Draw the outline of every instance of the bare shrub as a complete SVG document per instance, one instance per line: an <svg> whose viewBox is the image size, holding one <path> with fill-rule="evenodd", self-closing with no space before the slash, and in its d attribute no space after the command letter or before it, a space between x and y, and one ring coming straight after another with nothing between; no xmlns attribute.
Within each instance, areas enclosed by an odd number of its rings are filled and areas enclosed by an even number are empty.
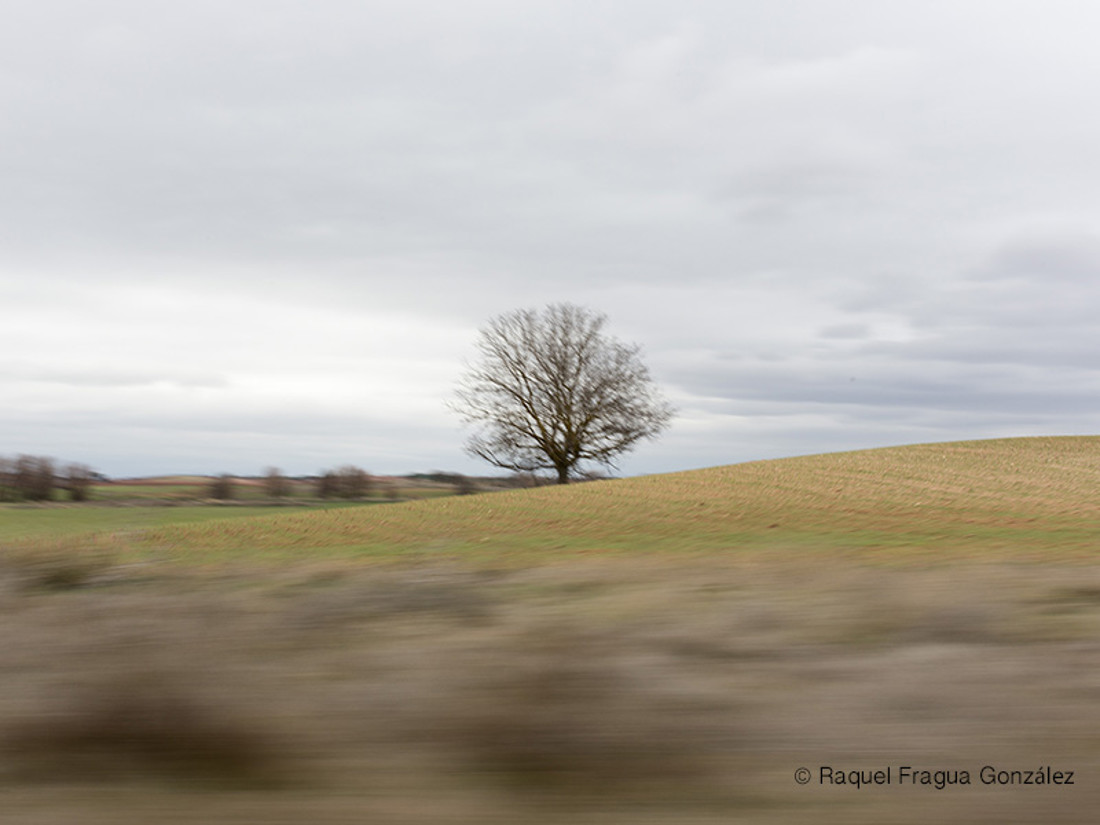
<svg viewBox="0 0 1100 825"><path fill-rule="evenodd" d="M53 458L22 454L13 459L0 456L0 501L52 501L56 489L66 490L73 501L86 501L91 485L97 474L85 464L69 463L61 476L56 472Z"/></svg>
<svg viewBox="0 0 1100 825"><path fill-rule="evenodd" d="M266 495L272 498L283 498L290 494L290 485L289 481L277 467L270 467L265 471L264 482L264 490Z"/></svg>
<svg viewBox="0 0 1100 825"><path fill-rule="evenodd" d="M93 479L93 470L85 464L77 463L71 463L66 467L65 476L65 485L71 501L84 501L88 499Z"/></svg>
<svg viewBox="0 0 1100 825"><path fill-rule="evenodd" d="M337 487L337 480L335 474L331 471L325 471L318 476L316 487L316 493L319 498L329 498L336 495Z"/></svg>
<svg viewBox="0 0 1100 825"><path fill-rule="evenodd" d="M218 500L229 500L235 498L236 492L236 485L232 477L227 474L222 474L213 480L209 487L209 497Z"/></svg>
<svg viewBox="0 0 1100 825"><path fill-rule="evenodd" d="M351 465L346 465L334 470L328 470L320 475L317 487L317 495L322 498L337 497L351 500L365 498L370 494L373 486L373 478L364 469Z"/></svg>
<svg viewBox="0 0 1100 825"><path fill-rule="evenodd" d="M18 497L31 501L46 501L52 499L56 481L53 460L41 456L19 455L14 462L14 485Z"/></svg>
<svg viewBox="0 0 1100 825"><path fill-rule="evenodd" d="M337 470L338 485L338 495L343 498L350 499L358 499L366 497L371 491L372 485L372 478L365 470L351 465L347 465Z"/></svg>

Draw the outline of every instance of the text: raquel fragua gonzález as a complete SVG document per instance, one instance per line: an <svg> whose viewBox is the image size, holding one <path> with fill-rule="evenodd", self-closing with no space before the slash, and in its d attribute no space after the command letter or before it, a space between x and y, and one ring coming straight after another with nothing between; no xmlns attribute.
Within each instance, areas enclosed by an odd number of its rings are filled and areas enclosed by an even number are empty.
<svg viewBox="0 0 1100 825"><path fill-rule="evenodd" d="M927 787L941 790L953 786L981 785L990 786L1067 786L1075 784L1075 771L1060 769L1045 765L1030 769L1005 769L990 765L986 765L977 770L927 769L904 765L870 769L843 769L833 766L820 766L817 771L817 784L823 786L844 786L856 788L887 786L910 786Z"/></svg>

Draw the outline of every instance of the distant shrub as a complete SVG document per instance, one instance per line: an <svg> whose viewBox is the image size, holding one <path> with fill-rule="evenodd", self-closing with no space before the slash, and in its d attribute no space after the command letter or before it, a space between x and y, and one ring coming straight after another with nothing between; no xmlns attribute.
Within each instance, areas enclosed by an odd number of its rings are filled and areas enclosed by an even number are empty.
<svg viewBox="0 0 1100 825"><path fill-rule="evenodd" d="M76 463L67 465L65 479L65 485L71 501L84 501L88 499L93 479L93 471L87 465Z"/></svg>
<svg viewBox="0 0 1100 825"><path fill-rule="evenodd" d="M31 501L46 501L52 499L56 481L53 461L47 457L24 455L19 455L14 462L14 484L19 498Z"/></svg>
<svg viewBox="0 0 1100 825"><path fill-rule="evenodd" d="M319 497L324 498L334 497L348 499L359 499L367 497L373 488L373 478L364 470L352 465L346 465L337 469L323 472L319 477L317 487L317 493Z"/></svg>
<svg viewBox="0 0 1100 825"><path fill-rule="evenodd" d="M222 474L213 480L209 487L209 497L218 500L229 500L234 498L236 493L236 486L232 477L227 474Z"/></svg>
<svg viewBox="0 0 1100 825"><path fill-rule="evenodd" d="M0 457L0 501L51 501L57 489L66 490L73 501L86 501L92 484L99 475L86 465L73 462L66 467L64 475L58 476L53 459L47 457L22 454L14 458Z"/></svg>
<svg viewBox="0 0 1100 825"><path fill-rule="evenodd" d="M354 466L348 465L337 470L337 476L339 484L338 495L343 498L350 499L358 499L366 497L371 491L373 479L366 471Z"/></svg>
<svg viewBox="0 0 1100 825"><path fill-rule="evenodd" d="M289 481L281 472L278 468L271 467L266 470L264 478L264 490L267 496L274 498L281 498L289 495L290 489L290 485Z"/></svg>

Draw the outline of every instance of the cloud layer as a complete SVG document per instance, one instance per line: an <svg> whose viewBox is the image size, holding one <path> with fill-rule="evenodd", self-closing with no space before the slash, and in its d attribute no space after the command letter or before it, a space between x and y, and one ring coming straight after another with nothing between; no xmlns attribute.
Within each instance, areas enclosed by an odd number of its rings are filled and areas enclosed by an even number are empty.
<svg viewBox="0 0 1100 825"><path fill-rule="evenodd" d="M462 429L444 406L485 319L513 308L569 299L609 314L613 333L643 345L654 375L682 412L666 437L623 462L624 472L653 472L806 452L969 437L1094 432L1100 385L1092 344L1100 295L1100 116L1091 102L1100 64L1092 38L1100 12L1078 2L928 2L911 7L857 0L643 3L254 2L169 4L14 0L0 35L0 307L0 453L32 452L85 461L109 473L255 471L270 463L298 473L351 461L384 473L439 468L483 471L461 453Z"/></svg>

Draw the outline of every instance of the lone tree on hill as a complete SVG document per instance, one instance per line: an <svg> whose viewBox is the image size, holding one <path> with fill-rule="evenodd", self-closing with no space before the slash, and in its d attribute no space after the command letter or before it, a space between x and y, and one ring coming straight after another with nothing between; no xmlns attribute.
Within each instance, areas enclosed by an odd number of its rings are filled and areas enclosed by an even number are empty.
<svg viewBox="0 0 1100 825"><path fill-rule="evenodd" d="M652 385L647 367L640 361L638 345L626 345L602 333L607 317L568 303L548 305L543 311L517 310L492 319L479 335L480 362L464 376L451 407L467 422L482 426L467 442L467 452L496 466L519 472L553 470L560 485L580 474L580 464L586 460L613 467L613 458L634 448L640 440L656 438L675 414Z"/></svg>

